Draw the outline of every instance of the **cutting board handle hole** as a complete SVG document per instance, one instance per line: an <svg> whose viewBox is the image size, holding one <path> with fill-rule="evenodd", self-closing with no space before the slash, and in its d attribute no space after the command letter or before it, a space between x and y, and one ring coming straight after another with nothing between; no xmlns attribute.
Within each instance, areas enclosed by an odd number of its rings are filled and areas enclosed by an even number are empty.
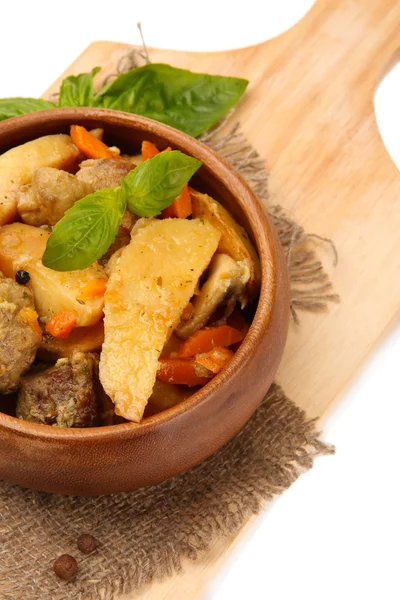
<svg viewBox="0 0 400 600"><path fill-rule="evenodd" d="M375 113L378 129L386 149L391 158L400 171L400 151L398 143L400 136L400 114L399 101L400 79L400 57L398 56L396 64L392 65L381 80L375 92L374 99L374 105Z"/></svg>

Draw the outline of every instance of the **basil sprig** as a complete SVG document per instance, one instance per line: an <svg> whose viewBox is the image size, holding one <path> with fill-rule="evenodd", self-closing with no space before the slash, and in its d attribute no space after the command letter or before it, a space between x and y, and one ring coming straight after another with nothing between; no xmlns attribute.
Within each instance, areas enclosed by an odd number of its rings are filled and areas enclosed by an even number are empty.
<svg viewBox="0 0 400 600"><path fill-rule="evenodd" d="M107 188L93 193L76 202L56 225L48 240L46 248L42 261L45 266L57 271L71 271L86 268L104 254L115 239L126 205L126 201L120 186L113 189Z"/></svg>
<svg viewBox="0 0 400 600"><path fill-rule="evenodd" d="M24 98L17 97L11 98L0 99L0 121L24 114L57 107L54 103L46 100L30 98Z"/></svg>
<svg viewBox="0 0 400 600"><path fill-rule="evenodd" d="M196 73L187 70L175 68L166 64L148 64L121 75L98 93L95 100L97 106L115 109L151 118L174 127L192 136L196 137L207 130L225 115L230 108L235 105L247 87L248 82L244 79Z"/></svg>
<svg viewBox="0 0 400 600"><path fill-rule="evenodd" d="M177 151L173 151L159 154L140 164L121 180L121 186L112 189L108 188L93 193L76 202L56 225L48 240L42 260L43 265L56 271L72 271L87 268L101 257L108 249L115 239L126 207L136 215L144 217L155 216L172 203L202 163L196 159Z"/></svg>
<svg viewBox="0 0 400 600"><path fill-rule="evenodd" d="M102 88L97 94L93 94L93 78L101 68L97 67L88 73L68 77L62 82L57 106L90 106L108 108L133 113L165 123L195 137L206 131L226 114L228 110L236 104L247 87L248 82L244 79L196 73L182 69L178 69L166 64L149 64L120 75L113 81ZM0 120L26 113L56 107L51 101L19 98L0 99Z"/></svg>
<svg viewBox="0 0 400 600"><path fill-rule="evenodd" d="M100 67L95 67L90 73L86 73L75 76L69 76L63 80L60 88L60 92L58 100L58 105L61 107L86 106L92 106L94 102L93 80L95 75L101 70Z"/></svg>

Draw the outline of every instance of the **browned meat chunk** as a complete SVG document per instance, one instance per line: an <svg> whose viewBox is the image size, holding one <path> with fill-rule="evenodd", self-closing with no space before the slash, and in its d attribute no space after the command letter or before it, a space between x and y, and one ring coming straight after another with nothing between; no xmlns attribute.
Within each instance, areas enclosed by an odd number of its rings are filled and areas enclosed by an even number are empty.
<svg viewBox="0 0 400 600"><path fill-rule="evenodd" d="M5 277L0 272L0 392L7 392L15 389L22 373L32 364L41 341L41 337L37 321L37 315L34 309L34 302L32 292L28 287L19 285L14 281Z"/></svg>
<svg viewBox="0 0 400 600"><path fill-rule="evenodd" d="M128 174L130 170L134 169L137 166L131 162L122 159L106 158L104 159L89 159L82 162L79 170L76 176L78 180L84 182L90 187L92 192L107 188L112 188L120 185L120 180Z"/></svg>
<svg viewBox="0 0 400 600"><path fill-rule="evenodd" d="M17 187L14 194L17 204L18 211L22 221L27 224L38 227L47 224L47 219L41 207L40 200L36 195L31 183Z"/></svg>
<svg viewBox="0 0 400 600"><path fill-rule="evenodd" d="M119 186L121 178L126 176L136 165L126 160L110 158L106 159L86 160L82 162L78 174L74 175L62 170L50 167L41 167L34 173L31 184L21 186L16 189L15 194L19 213L22 221L30 225L39 226L48 224L54 225L63 217L65 212L74 205L76 201L93 192L106 188Z"/></svg>
<svg viewBox="0 0 400 600"><path fill-rule="evenodd" d="M16 191L17 205L20 216L24 223L36 226L41 226L47 224L54 225L63 217L65 212L74 205L76 201L91 193L90 187L84 182L79 181L74 175L62 170L50 167L42 167L35 172L32 179L32 183L21 187Z"/></svg>
<svg viewBox="0 0 400 600"><path fill-rule="evenodd" d="M65 212L74 205L76 201L91 193L92 189L83 182L81 182L73 175L61 170L48 167L44 167L36 171L32 179L32 186L34 194L39 200L40 205L47 222L54 226L63 216Z"/></svg>
<svg viewBox="0 0 400 600"><path fill-rule="evenodd" d="M102 396L98 379L98 355L93 353L86 353L75 351L69 359L61 359L52 367L38 373L22 377L20 381L20 390L17 403L17 415L20 419L62 427L89 427L101 424L103 408Z"/></svg>

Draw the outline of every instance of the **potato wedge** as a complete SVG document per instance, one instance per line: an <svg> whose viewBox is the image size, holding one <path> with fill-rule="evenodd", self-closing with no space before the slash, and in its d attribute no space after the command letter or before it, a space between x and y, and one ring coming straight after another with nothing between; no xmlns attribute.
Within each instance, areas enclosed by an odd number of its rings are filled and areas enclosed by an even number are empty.
<svg viewBox="0 0 400 600"><path fill-rule="evenodd" d="M190 220L176 219L141 219L134 227L130 244L123 250L119 259L114 262L105 296L105 337L100 360L100 380L106 392L114 402L116 413L131 421L140 422L146 405L152 393L158 366L158 359L165 345L180 319L181 314L192 296L201 275L208 265L219 243L220 232L208 222L197 219Z"/></svg>
<svg viewBox="0 0 400 600"><path fill-rule="evenodd" d="M67 170L77 165L80 153L73 143L69 135L63 134L58 134L41 137L14 148L0 156L0 225L10 223L17 219L18 215L17 208L17 199L15 195L16 189L21 185L29 184L35 171L39 168L45 166L54 167Z"/></svg>
<svg viewBox="0 0 400 600"><path fill-rule="evenodd" d="M46 322L53 317L63 311L71 311L75 313L77 318L77 327L94 325L101 319L104 300L102 296L88 299L83 302L78 300L85 285L92 279L105 279L105 272L100 265L95 264L86 269L72 272L57 272L43 266L41 261L50 232L18 222L0 227L0 271L10 278L14 278L17 270L24 269L30 273L30 285L34 295L36 308L42 322Z"/></svg>
<svg viewBox="0 0 400 600"><path fill-rule="evenodd" d="M207 280L193 300L193 312L190 318L186 320L182 320L176 329L176 334L182 338L188 338L197 330L205 326L211 316L222 303L228 299L231 311L232 311L237 299L241 297L249 279L249 272L246 261L239 263L226 254L215 254L209 266Z"/></svg>
<svg viewBox="0 0 400 600"><path fill-rule="evenodd" d="M237 262L246 261L250 272L250 276L247 286L248 295L253 298L258 294L260 286L261 276L260 263L257 253L244 228L239 225L224 207L210 196L196 191L190 188L192 203L193 217L206 219L221 232L221 237L217 252L228 254Z"/></svg>

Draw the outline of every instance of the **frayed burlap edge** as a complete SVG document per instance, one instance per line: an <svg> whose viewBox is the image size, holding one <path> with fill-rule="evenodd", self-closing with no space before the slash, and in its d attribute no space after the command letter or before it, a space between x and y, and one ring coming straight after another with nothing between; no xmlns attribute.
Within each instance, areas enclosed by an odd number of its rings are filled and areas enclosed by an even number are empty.
<svg viewBox="0 0 400 600"><path fill-rule="evenodd" d="M249 517L257 513L266 502L284 491L305 471L311 468L315 457L332 453L333 449L320 441L315 425L274 383L259 408L241 432L213 456L188 472L161 484L130 493L95 498L63 497L27 490L4 482L0 484L0 598L6 600L30 599L75 600L115 600L122 594L137 590L157 578L163 578L181 570L183 559L196 560L202 556L216 538L236 534ZM291 308L295 321L299 309L317 311L326 310L328 302L339 300L310 242L327 239L308 234L284 213L282 208L268 204L267 172L263 161L241 133L237 123L227 129L227 120L200 138L234 166L247 180L264 204L277 230L286 254L291 281ZM68 583L57 580L52 570L52 562L61 553L69 553L77 557L80 571L75 581ZM79 554L76 548L76 538L85 531L100 539L100 549L89 557ZM122 58L118 66L119 73L149 60L145 47L140 53L135 49Z"/></svg>
<svg viewBox="0 0 400 600"><path fill-rule="evenodd" d="M256 514L266 502L289 487L303 472L311 468L315 457L333 452L332 448L320 441L314 424L274 383L260 407L242 431L218 452L197 467L164 483L134 492L96 498L64 497L26 490L4 482L0 487L0 597L5 600L16 600L20 598L63 600L116 600L119 596L148 584L155 578L159 579L180 571L183 559L195 560L202 556L215 538L237 533L250 516ZM52 563L58 555L66 552L76 556L79 562L79 573L75 582L67 583L57 580L52 571ZM89 532L101 541L98 553L88 556L81 555L76 548L76 539L82 532Z"/></svg>

